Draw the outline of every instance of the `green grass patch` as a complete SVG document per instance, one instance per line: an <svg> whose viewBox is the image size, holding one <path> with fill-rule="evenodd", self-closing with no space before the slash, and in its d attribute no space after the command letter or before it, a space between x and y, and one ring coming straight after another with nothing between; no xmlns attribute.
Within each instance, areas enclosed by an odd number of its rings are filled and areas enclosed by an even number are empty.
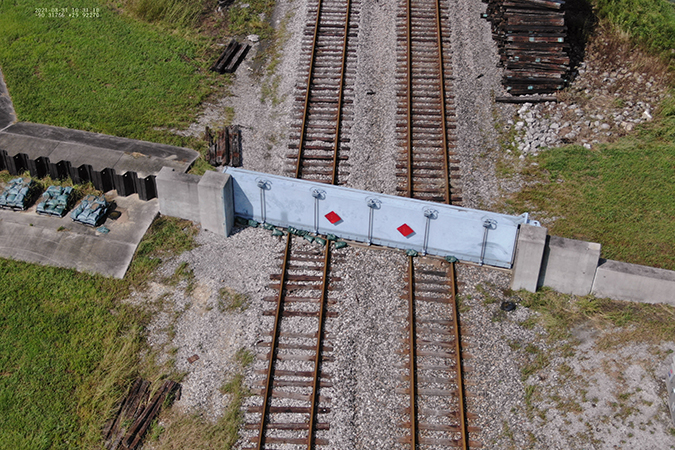
<svg viewBox="0 0 675 450"><path fill-rule="evenodd" d="M197 0L127 0L125 3L125 9L138 18L151 23L161 23L171 27L184 28L191 28L197 26L201 17L206 11L214 6L215 1Z"/></svg>
<svg viewBox="0 0 675 450"><path fill-rule="evenodd" d="M671 49L675 49L675 5L667 0L595 0L595 11L599 18L608 20L612 24L627 33L637 42L644 46L650 51L672 60L674 56Z"/></svg>
<svg viewBox="0 0 675 450"><path fill-rule="evenodd" d="M134 283L146 280L149 275L145 269L147 259L157 260L194 245L190 235L179 221L156 220L129 270L131 276L126 280L116 280L69 270L0 259L0 277L3 287L0 293L0 449L49 449L96 448L100 439L102 426L141 369L138 355L144 344L142 329L149 319L146 311L120 301L128 296Z"/></svg>
<svg viewBox="0 0 675 450"><path fill-rule="evenodd" d="M236 0L229 8L227 14L227 25L229 34L236 36L244 36L250 34L256 34L262 39L268 39L272 37L274 30L270 23L270 17L275 4L275 0Z"/></svg>
<svg viewBox="0 0 675 450"><path fill-rule="evenodd" d="M120 136L179 145L189 145L194 139L175 135L168 129L186 127L193 119L203 100L216 91L216 85L223 82L206 69L218 51L209 39L200 37L195 33L170 33L157 26L143 22L95 0L73 0L66 5L54 0L41 1L40 8L67 7L65 17L38 17L34 2L18 0L11 2L0 2L0 64L19 120L35 122ZM72 10L99 7L99 18L67 17Z"/></svg>
<svg viewBox="0 0 675 450"><path fill-rule="evenodd" d="M218 309L222 312L231 312L235 311L242 312L248 307L249 299L245 294L238 293L227 287L219 289Z"/></svg>
<svg viewBox="0 0 675 450"><path fill-rule="evenodd" d="M537 173L538 181L525 188L510 201L511 211L545 211L542 218L554 220L549 226L549 234L602 243L602 257L628 262L675 270L675 203L672 198L675 186L675 103L671 99L655 122L645 127L635 136L590 150L577 146L567 146L543 152L535 159L541 169Z"/></svg>

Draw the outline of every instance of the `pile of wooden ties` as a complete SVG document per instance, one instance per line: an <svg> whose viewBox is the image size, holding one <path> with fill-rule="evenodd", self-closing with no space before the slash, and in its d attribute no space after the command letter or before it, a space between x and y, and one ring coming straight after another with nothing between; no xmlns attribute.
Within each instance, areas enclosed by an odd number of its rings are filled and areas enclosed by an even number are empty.
<svg viewBox="0 0 675 450"><path fill-rule="evenodd" d="M567 27L565 23L564 0L482 0L488 4L487 12L482 16L492 23L493 37L499 46L500 63L505 69L502 83L511 95L550 94L565 87L570 69L569 46L567 42Z"/></svg>

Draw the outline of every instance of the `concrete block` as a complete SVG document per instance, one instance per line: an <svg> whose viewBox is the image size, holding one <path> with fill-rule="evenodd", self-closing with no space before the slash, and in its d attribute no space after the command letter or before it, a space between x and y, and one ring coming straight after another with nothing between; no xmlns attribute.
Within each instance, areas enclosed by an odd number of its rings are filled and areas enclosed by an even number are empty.
<svg viewBox="0 0 675 450"><path fill-rule="evenodd" d="M547 230L546 228L525 224L520 224L518 238L515 253L515 259L512 273L511 288L515 290L524 289L531 292L535 292L537 287L544 251L546 244Z"/></svg>
<svg viewBox="0 0 675 450"><path fill-rule="evenodd" d="M582 296L590 294L598 264L601 248L600 244L552 236L549 236L545 250L538 285L550 287L558 292Z"/></svg>
<svg viewBox="0 0 675 450"><path fill-rule="evenodd" d="M200 180L200 176L183 173L169 167L163 167L160 171L156 178L157 191L160 213L167 216L171 216L198 222L200 221L199 191L198 187Z"/></svg>
<svg viewBox="0 0 675 450"><path fill-rule="evenodd" d="M227 237L230 233L234 222L234 212L232 180L229 174L211 171L207 171L202 177L198 187L199 193L199 203L201 223L202 228Z"/></svg>
<svg viewBox="0 0 675 450"><path fill-rule="evenodd" d="M667 270L610 260L603 260L597 270L591 293L598 297L605 297L614 299L648 303L665 303L675 306L675 272Z"/></svg>

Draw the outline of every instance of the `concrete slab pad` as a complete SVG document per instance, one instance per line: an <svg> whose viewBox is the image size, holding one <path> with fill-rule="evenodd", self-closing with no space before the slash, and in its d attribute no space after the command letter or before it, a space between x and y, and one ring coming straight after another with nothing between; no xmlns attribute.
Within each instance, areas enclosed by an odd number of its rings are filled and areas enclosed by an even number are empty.
<svg viewBox="0 0 675 450"><path fill-rule="evenodd" d="M51 155L55 148L59 145L58 141L36 138L28 136L4 133L0 133L0 149L7 150L11 157L19 153L24 153L31 159L36 159L39 157L47 157L51 159ZM58 159L52 162L58 162L61 160Z"/></svg>
<svg viewBox="0 0 675 450"><path fill-rule="evenodd" d="M86 147L90 147L128 154L140 153L149 157L164 160L165 164L180 170L185 171L198 155L196 151L190 149L163 144L154 143L83 131L26 122L19 122L7 128L4 133L57 141L61 143L80 144Z"/></svg>
<svg viewBox="0 0 675 450"><path fill-rule="evenodd" d="M12 124L17 120L13 105L6 86L3 75L0 69L0 130L1 130Z"/></svg>
<svg viewBox="0 0 675 450"><path fill-rule="evenodd" d="M62 218L38 215L35 211L35 205L23 212L0 210L0 257L8 258L41 264L75 269L79 271L97 273L118 278L123 278L141 239L159 211L158 200L141 201L136 194L126 197L118 196L114 190L105 196L115 204L115 210L121 215L115 220L107 217L103 225L111 231L105 235L95 229L72 221L68 215Z"/></svg>
<svg viewBox="0 0 675 450"><path fill-rule="evenodd" d="M599 297L605 297L614 299L648 303L665 303L675 306L675 272L657 268L610 260L602 260L598 267L592 289L592 293Z"/></svg>

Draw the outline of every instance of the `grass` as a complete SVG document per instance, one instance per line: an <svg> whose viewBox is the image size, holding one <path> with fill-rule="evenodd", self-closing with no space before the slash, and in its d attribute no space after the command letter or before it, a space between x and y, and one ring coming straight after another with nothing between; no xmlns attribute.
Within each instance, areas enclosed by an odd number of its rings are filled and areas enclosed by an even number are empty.
<svg viewBox="0 0 675 450"><path fill-rule="evenodd" d="M607 331L598 340L598 347L603 348L618 347L629 342L638 342L656 344L666 341L675 341L675 308L662 304L644 304L596 298L591 296L579 297L563 294L545 288L537 293L521 291L516 294L521 297L521 305L540 313L538 320L546 328L550 342L558 342L572 338L571 330L582 324L590 324L598 329Z"/></svg>
<svg viewBox="0 0 675 450"><path fill-rule="evenodd" d="M672 51L675 47L675 6L667 0L595 0L596 13L600 18L605 19L631 36L634 40L642 45L651 52L659 54L668 59L675 57Z"/></svg>
<svg viewBox="0 0 675 450"><path fill-rule="evenodd" d="M215 92L220 80L205 69L217 51L209 39L201 39L194 33L171 33L123 14L99 1L74 0L68 3L68 9L97 6L101 10L98 18L40 17L35 14L33 1L0 2L0 64L19 119L23 120L120 136L179 145L189 145L193 139L174 135L169 129L186 127L193 119L202 101ZM44 7L63 7L62 2L48 0L40 3Z"/></svg>
<svg viewBox="0 0 675 450"><path fill-rule="evenodd" d="M602 256L606 258L675 270L675 219L675 205L670 194L675 190L675 145L672 140L675 135L675 104L663 109L659 119L632 137L628 137L615 144L605 145L594 151L578 146L568 146L540 153L536 160L543 172L536 175L542 177L541 181L524 188L510 203L515 210L526 209L545 212L545 218L555 219L549 226L549 234L602 243Z"/></svg>
<svg viewBox="0 0 675 450"><path fill-rule="evenodd" d="M140 283L148 279L147 260L158 260L194 244L188 230L175 220L156 220L130 268L128 280L116 280L60 268L46 267L0 258L0 277L3 287L0 293L0 449L34 448L67 449L96 447L103 424L113 411L115 403L125 394L129 384L140 372L139 353L145 344L142 331L149 318L145 311L121 301L128 296L135 283Z"/></svg>
<svg viewBox="0 0 675 450"><path fill-rule="evenodd" d="M124 8L137 18L152 23L161 23L169 27L182 28L192 28L198 25L200 17L214 7L214 1L196 0L191 1L181 0L128 0L124 2Z"/></svg>
<svg viewBox="0 0 675 450"><path fill-rule="evenodd" d="M165 415L165 422L169 423L158 438L153 447L157 450L178 450L187 449L196 450L217 448L226 450L231 449L239 438L239 429L243 421L242 403L249 392L245 386L243 372L251 363L254 355L248 350L242 348L236 352L234 359L236 368L228 375L220 390L222 394L227 396L229 401L223 415L214 422L198 414L187 415L176 412L170 412Z"/></svg>
<svg viewBox="0 0 675 450"><path fill-rule="evenodd" d="M236 311L243 312L248 306L249 299L246 295L236 292L229 288L225 287L220 289L218 303L218 308L220 312L231 312Z"/></svg>

